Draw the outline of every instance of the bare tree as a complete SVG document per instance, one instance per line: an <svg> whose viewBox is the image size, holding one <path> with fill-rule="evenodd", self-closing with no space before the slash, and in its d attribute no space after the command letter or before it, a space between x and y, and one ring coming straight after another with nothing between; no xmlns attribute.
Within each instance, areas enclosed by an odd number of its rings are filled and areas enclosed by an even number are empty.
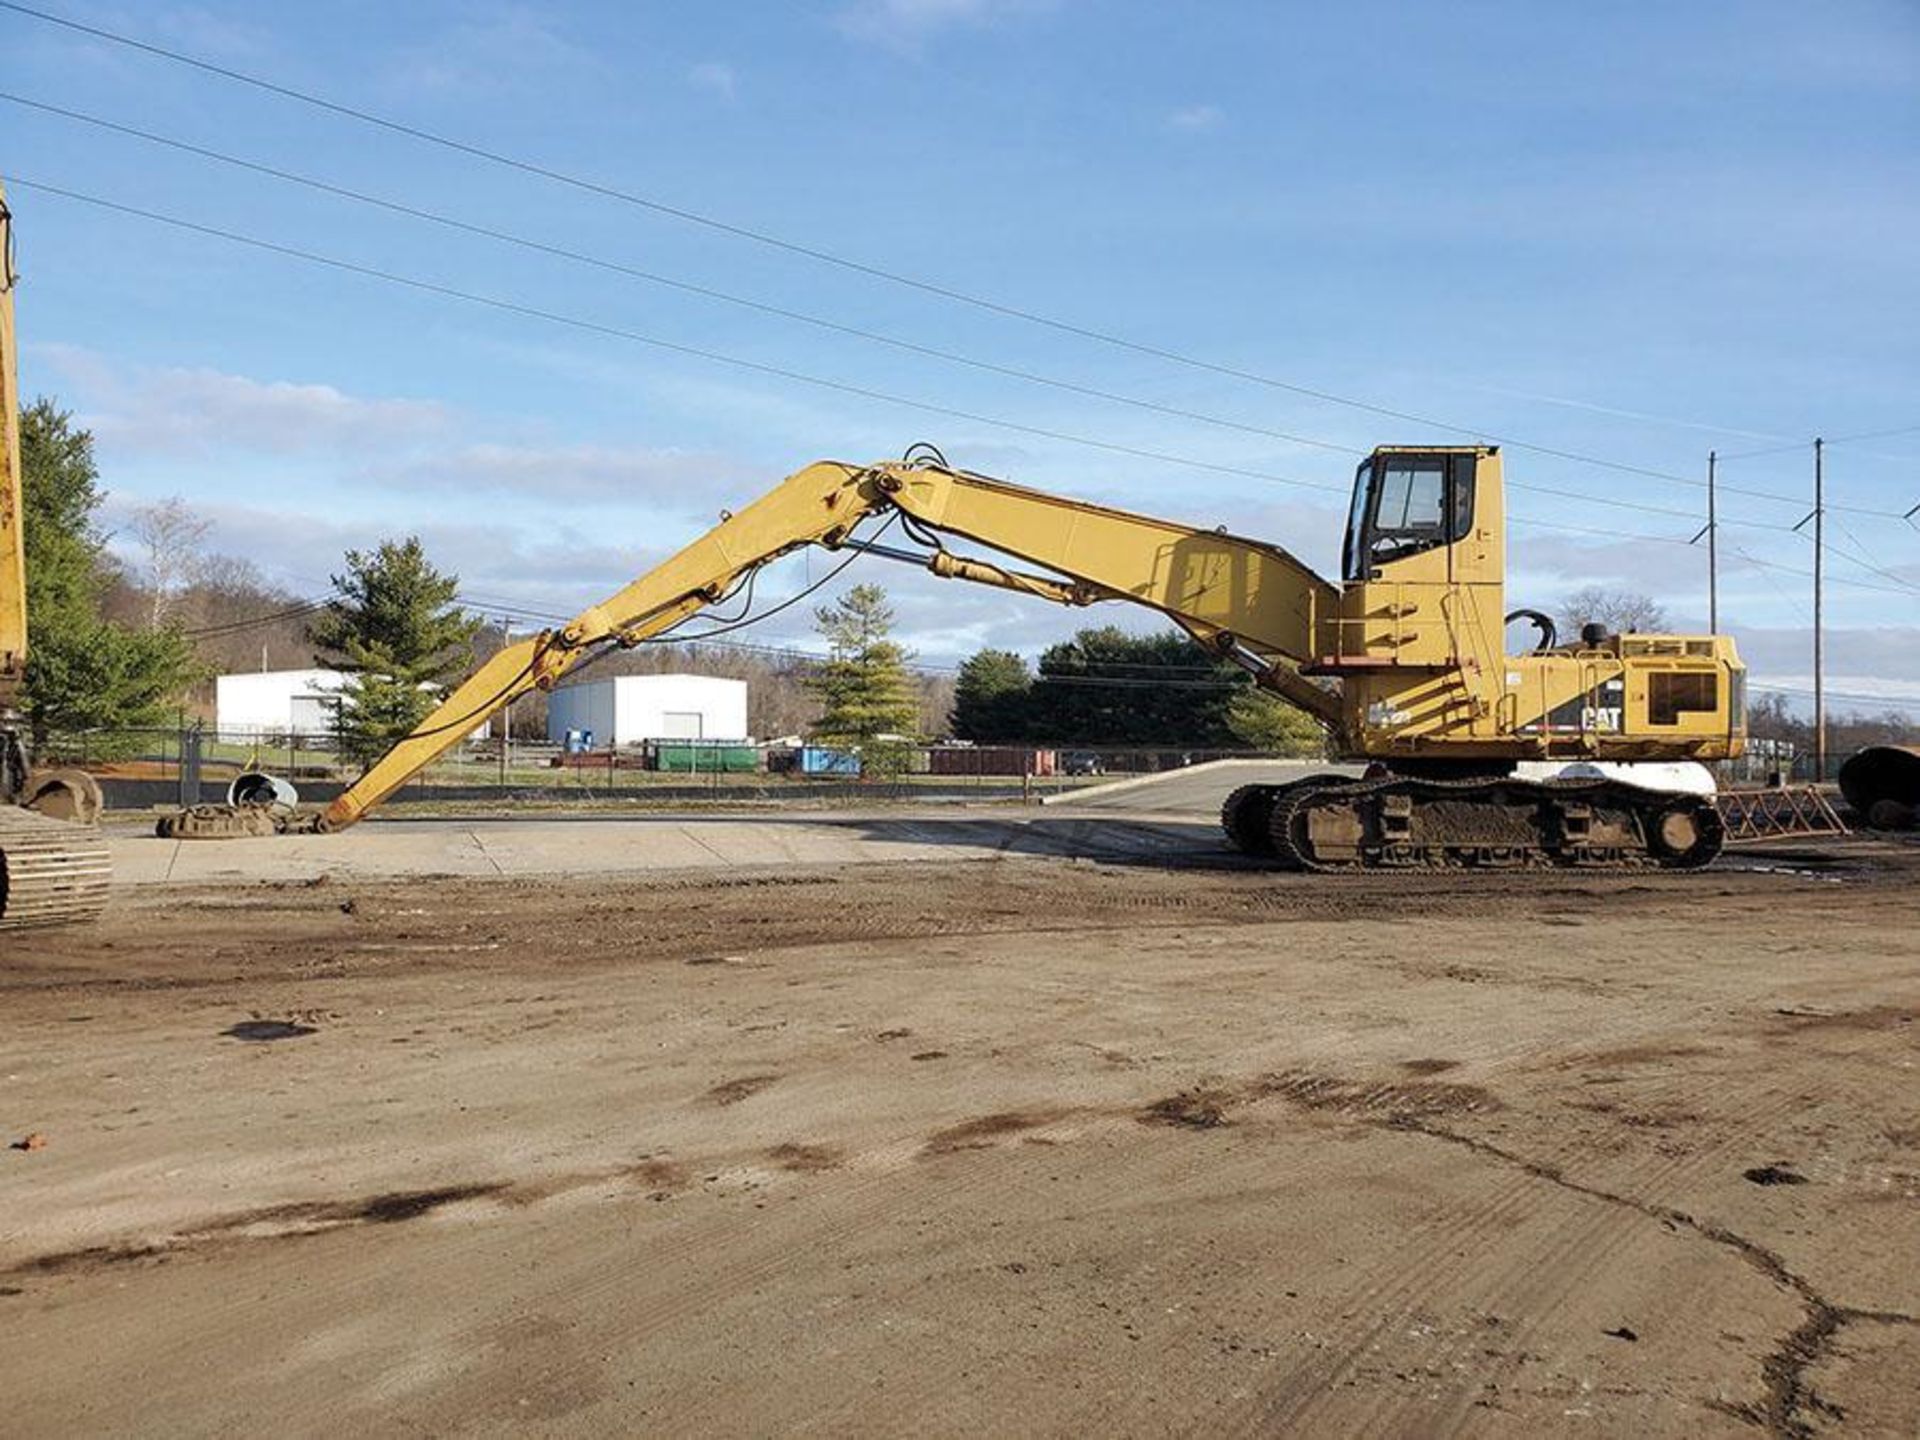
<svg viewBox="0 0 1920 1440"><path fill-rule="evenodd" d="M157 629L163 624L178 596L198 579L204 564L203 545L213 525L195 514L180 497L176 496L137 509L129 529L144 553L143 578L149 604L148 624Z"/></svg>
<svg viewBox="0 0 1920 1440"><path fill-rule="evenodd" d="M1567 596L1562 602L1560 617L1563 633L1576 636L1585 624L1598 623L1615 633L1658 632L1666 627L1667 619L1661 606L1651 597L1641 593L1623 590L1612 590L1599 586L1587 586Z"/></svg>

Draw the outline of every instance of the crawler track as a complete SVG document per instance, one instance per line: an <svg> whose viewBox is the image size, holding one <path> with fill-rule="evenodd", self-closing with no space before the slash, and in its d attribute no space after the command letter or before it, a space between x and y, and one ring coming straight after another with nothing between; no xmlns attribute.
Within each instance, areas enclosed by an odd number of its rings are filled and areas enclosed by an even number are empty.
<svg viewBox="0 0 1920 1440"><path fill-rule="evenodd" d="M1724 827L1715 805L1706 797L1653 791L1611 780L1524 781L1511 779L1442 780L1395 776L1364 780L1319 775L1284 786L1242 786L1223 805L1222 824L1230 843L1245 853L1271 857L1289 868L1326 872L1457 868L1699 869L1713 862L1724 844Z"/></svg>

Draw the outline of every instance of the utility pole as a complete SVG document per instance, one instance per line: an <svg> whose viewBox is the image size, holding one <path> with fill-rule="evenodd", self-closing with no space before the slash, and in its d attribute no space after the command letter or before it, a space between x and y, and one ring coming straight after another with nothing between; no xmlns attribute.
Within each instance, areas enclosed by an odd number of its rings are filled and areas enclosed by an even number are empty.
<svg viewBox="0 0 1920 1440"><path fill-rule="evenodd" d="M1716 489L1717 451L1709 451L1707 481L1707 520L1705 526L1693 536L1689 544L1697 544L1703 537L1708 542L1710 634L1718 634L1717 602L1717 524Z"/></svg>
<svg viewBox="0 0 1920 1440"><path fill-rule="evenodd" d="M1717 588L1717 451L1710 451L1708 459L1708 517L1707 530L1709 565L1710 634L1718 635Z"/></svg>
<svg viewBox="0 0 1920 1440"><path fill-rule="evenodd" d="M1823 475L1824 441L1816 436L1814 443L1814 577L1813 646L1815 729L1815 783L1822 783L1826 779L1827 735L1824 698L1823 639L1824 480Z"/></svg>

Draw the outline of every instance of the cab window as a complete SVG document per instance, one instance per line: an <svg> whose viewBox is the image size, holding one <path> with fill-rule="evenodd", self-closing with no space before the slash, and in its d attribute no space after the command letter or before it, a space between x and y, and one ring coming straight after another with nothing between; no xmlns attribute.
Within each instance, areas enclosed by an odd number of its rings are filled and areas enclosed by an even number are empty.
<svg viewBox="0 0 1920 1440"><path fill-rule="evenodd" d="M1472 522L1474 457L1469 455L1382 455L1362 466L1357 481L1346 549L1344 572L1348 580L1365 579L1376 566L1460 540L1468 533Z"/></svg>

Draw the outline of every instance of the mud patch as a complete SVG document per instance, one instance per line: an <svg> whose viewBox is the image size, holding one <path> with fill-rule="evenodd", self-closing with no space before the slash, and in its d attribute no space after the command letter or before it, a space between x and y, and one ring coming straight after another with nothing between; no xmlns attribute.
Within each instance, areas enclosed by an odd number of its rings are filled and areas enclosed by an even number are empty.
<svg viewBox="0 0 1920 1440"><path fill-rule="evenodd" d="M828 1146L798 1143L783 1143L769 1149L766 1153L768 1158L782 1169L797 1173L816 1173L839 1168L844 1161L838 1151Z"/></svg>
<svg viewBox="0 0 1920 1440"><path fill-rule="evenodd" d="M1584 1053L1570 1058L1560 1068L1571 1068L1587 1066L1618 1067L1653 1064L1669 1060L1709 1056L1717 1053L1712 1047L1683 1043L1651 1043Z"/></svg>
<svg viewBox="0 0 1920 1440"><path fill-rule="evenodd" d="M718 1106L731 1106L742 1102L776 1083L782 1077L774 1074L760 1074L734 1078L715 1085L706 1092L705 1099Z"/></svg>
<svg viewBox="0 0 1920 1440"><path fill-rule="evenodd" d="M415 1191L390 1192L362 1202L349 1218L373 1224L390 1224L412 1220L452 1204L497 1195L508 1187L501 1184L470 1184Z"/></svg>
<svg viewBox="0 0 1920 1440"><path fill-rule="evenodd" d="M1882 1005L1857 1010L1827 1013L1811 1011L1776 1011L1775 1033L1794 1034L1826 1030L1877 1032L1903 1029L1914 1025L1919 1012L1910 1006Z"/></svg>
<svg viewBox="0 0 1920 1440"><path fill-rule="evenodd" d="M1404 1122L1454 1114L1500 1110L1501 1104L1489 1091L1477 1086L1434 1081L1360 1082L1308 1072L1282 1072L1262 1078L1253 1089L1256 1097L1276 1096L1303 1109Z"/></svg>
<svg viewBox="0 0 1920 1440"><path fill-rule="evenodd" d="M1138 1118L1142 1123L1167 1125L1191 1129L1211 1129L1227 1124L1227 1110L1240 1097L1229 1091L1205 1087L1196 1087L1150 1103L1140 1111Z"/></svg>
<svg viewBox="0 0 1920 1440"><path fill-rule="evenodd" d="M417 1219L449 1205L503 1194L511 1188L503 1183L481 1183L408 1191L395 1191L357 1200L296 1202L229 1215L159 1241L95 1246L44 1255L16 1264L0 1274L64 1275L93 1273L127 1264L148 1261L163 1263L172 1257L228 1244L304 1238L355 1225L395 1224Z"/></svg>
<svg viewBox="0 0 1920 1440"><path fill-rule="evenodd" d="M166 1247L152 1244L97 1245L44 1255L10 1266L2 1273L13 1276L36 1275L59 1275L91 1273L120 1265L163 1258Z"/></svg>
<svg viewBox="0 0 1920 1440"><path fill-rule="evenodd" d="M936 1131L926 1141L923 1154L946 1154L964 1150L989 1148L997 1138L1040 1127L1058 1117L1054 1113L1039 1111L1010 1111L990 1114Z"/></svg>
<svg viewBox="0 0 1920 1440"><path fill-rule="evenodd" d="M647 1156L624 1170L623 1175L638 1185L656 1192L664 1192L682 1188L689 1178L685 1165L664 1156Z"/></svg>
<svg viewBox="0 0 1920 1440"><path fill-rule="evenodd" d="M236 1023L220 1033L224 1036L251 1043L265 1043L318 1034L318 1027L291 1020L256 1019Z"/></svg>

